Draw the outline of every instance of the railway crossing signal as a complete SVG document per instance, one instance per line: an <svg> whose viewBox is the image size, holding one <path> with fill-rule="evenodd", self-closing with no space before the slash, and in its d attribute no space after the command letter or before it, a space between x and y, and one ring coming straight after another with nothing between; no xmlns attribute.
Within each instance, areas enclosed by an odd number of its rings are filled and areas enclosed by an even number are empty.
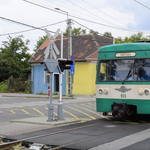
<svg viewBox="0 0 150 150"><path fill-rule="evenodd" d="M55 37L51 37L47 29L45 29L45 31L50 41L50 42L47 47L45 51L44 50L45 58L47 58L49 54L49 50L51 50L50 54L51 53L53 54L51 55L55 58L53 59L57 59L56 54L59 55L60 52L59 51L55 43L54 42L55 39L58 35L60 31L60 29L57 30L54 36Z"/></svg>
<svg viewBox="0 0 150 150"><path fill-rule="evenodd" d="M63 72L65 70L70 70L71 68L72 63L73 65L73 61L65 59L58 59L58 67L60 72Z"/></svg>
<svg viewBox="0 0 150 150"><path fill-rule="evenodd" d="M55 70L58 64L58 60L56 60L57 56L56 58L56 54L59 55L59 49L58 51L57 47L54 42L55 38L58 36L60 29L57 30L54 36L55 37L50 37L50 35L47 29L45 29L45 31L50 41L50 42L47 47L44 53L45 54L45 58L43 62L44 63L46 68L48 71L49 73L50 71L50 104L48 104L48 121L52 121L53 119L53 111L54 107L53 109L52 98L52 87L53 77L53 73ZM50 53L50 58L51 59L47 58L49 55ZM52 55L53 57L55 59L52 59Z"/></svg>

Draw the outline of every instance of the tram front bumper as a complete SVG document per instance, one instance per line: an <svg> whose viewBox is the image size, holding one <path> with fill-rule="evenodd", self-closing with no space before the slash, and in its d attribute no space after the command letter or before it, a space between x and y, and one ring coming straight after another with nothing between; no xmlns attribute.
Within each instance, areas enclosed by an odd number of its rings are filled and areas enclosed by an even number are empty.
<svg viewBox="0 0 150 150"><path fill-rule="evenodd" d="M121 118L122 117L124 117L128 109L128 107L127 103L123 102L113 102L112 109L112 114L113 116L117 116Z"/></svg>

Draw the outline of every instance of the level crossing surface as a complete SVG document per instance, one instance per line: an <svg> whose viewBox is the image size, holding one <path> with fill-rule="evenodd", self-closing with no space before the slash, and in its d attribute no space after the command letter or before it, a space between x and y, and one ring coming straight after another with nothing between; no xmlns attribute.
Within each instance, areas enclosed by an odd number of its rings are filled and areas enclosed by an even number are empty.
<svg viewBox="0 0 150 150"><path fill-rule="evenodd" d="M150 135L150 124L148 123L146 124L142 122L133 120L123 120L119 120L116 118L109 117L110 121L104 118L83 122L85 123L78 123L66 126L64 126L53 128L46 129L29 133L13 136L8 136L7 139L14 139L12 140L24 139L32 137L39 136L39 137L39 138L28 140L25 142L38 143L46 145L51 146L51 149L57 149L55 148L64 149L69 149L84 150L88 149L95 150L95 149L100 150L100 149L105 150L113 150L126 149L127 147L130 149L134 148L137 149L145 149L144 143L140 147L136 147L139 145L139 142L143 143L142 142L147 143L146 146L148 148L150 148L150 146L147 145L149 141ZM40 136L45 134L48 136L41 137Z"/></svg>
<svg viewBox="0 0 150 150"><path fill-rule="evenodd" d="M54 149L56 147L60 147L60 149L90 149L95 150L104 149L115 149L113 150L122 149L150 149L149 142L150 136L149 132L150 126L150 115L143 115L133 119L131 118L120 119L112 117L110 113L106 116L103 116L102 113L97 113L96 110L95 97L82 97L76 99L64 100L64 108L63 106L64 114L64 120L72 122L61 123L54 125L47 121L47 111L46 106L48 99L43 99L20 97L1 97L0 115L1 117L0 130L0 134L2 138L6 139L15 140L19 140L28 138L36 136L40 136L44 134L51 134L44 137L40 137L35 139L25 140L32 143L40 143L45 144L49 146ZM56 109L55 114L57 117L57 107L58 99L54 100L54 105Z"/></svg>

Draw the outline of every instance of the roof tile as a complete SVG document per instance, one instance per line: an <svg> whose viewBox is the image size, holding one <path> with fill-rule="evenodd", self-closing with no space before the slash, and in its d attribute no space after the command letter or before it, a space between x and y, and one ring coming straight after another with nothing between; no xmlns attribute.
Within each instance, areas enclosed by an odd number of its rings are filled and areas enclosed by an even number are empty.
<svg viewBox="0 0 150 150"><path fill-rule="evenodd" d="M113 39L112 38L96 35L89 34L85 35L73 35L72 38L72 55L74 56L75 60L85 60L85 62L87 57L89 61L91 59L93 59L93 60L97 59L97 54L95 54L99 49L99 48L103 46L112 44L113 43ZM29 61L29 63L33 63L42 62L44 59L44 52L50 41L48 40L50 39L46 39L39 49L38 50ZM64 37L63 40L63 58L68 58L68 37ZM54 42L59 50L60 52L61 46L61 38L59 37L57 38L56 38ZM60 58L60 55L57 55L57 58Z"/></svg>

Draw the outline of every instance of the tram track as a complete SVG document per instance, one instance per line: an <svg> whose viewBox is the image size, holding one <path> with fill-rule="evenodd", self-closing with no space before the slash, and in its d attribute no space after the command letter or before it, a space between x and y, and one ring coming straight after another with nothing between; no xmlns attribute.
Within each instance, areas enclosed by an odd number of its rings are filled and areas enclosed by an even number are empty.
<svg viewBox="0 0 150 150"><path fill-rule="evenodd" d="M124 128L112 131L113 132L104 133L106 134L101 134L94 136L92 136L92 137L81 140L71 143L70 143L56 147L51 149L52 150L60 150L62 148L66 148L64 147L69 146L73 144L78 144L78 143L87 141L98 137L101 136L108 134L109 134L121 131L122 130L123 130L135 127L136 126L141 125L139 124L135 124L137 125L133 125L130 127Z"/></svg>
<svg viewBox="0 0 150 150"><path fill-rule="evenodd" d="M113 120L107 120L99 123L95 123L87 125L79 126L81 127L70 128L65 130L49 133L36 136L26 138L18 140L5 143L1 144L0 145L0 150L5 150L3 149L19 143L24 142L31 143L28 141L35 139L45 137L56 135L63 133L67 133L68 132L77 130L81 129L88 128L100 125L108 124L113 122L118 124L120 123L124 123L122 122L118 122L118 123ZM139 124L141 123L137 123L131 124L129 122L130 126L126 127L120 129L120 128L109 132L109 131L105 133L96 135L86 138L71 142L57 146L52 146L51 150L63 149L68 146L75 144L79 144L79 143L88 141L89 139L89 141L100 136L103 136L108 134L112 134L116 132L118 132L122 130L124 130L138 126L144 123Z"/></svg>
<svg viewBox="0 0 150 150"><path fill-rule="evenodd" d="M58 134L67 132L81 129L90 127L99 125L104 124L110 122L108 121L104 121L104 122L93 124L83 126L74 128L68 129L61 131L50 133L37 136L35 136L27 138L14 141L1 144L0 145L0 150L4 150L4 148L9 147L12 145L17 144L24 141L27 141L35 139L44 137L49 136L55 135Z"/></svg>

